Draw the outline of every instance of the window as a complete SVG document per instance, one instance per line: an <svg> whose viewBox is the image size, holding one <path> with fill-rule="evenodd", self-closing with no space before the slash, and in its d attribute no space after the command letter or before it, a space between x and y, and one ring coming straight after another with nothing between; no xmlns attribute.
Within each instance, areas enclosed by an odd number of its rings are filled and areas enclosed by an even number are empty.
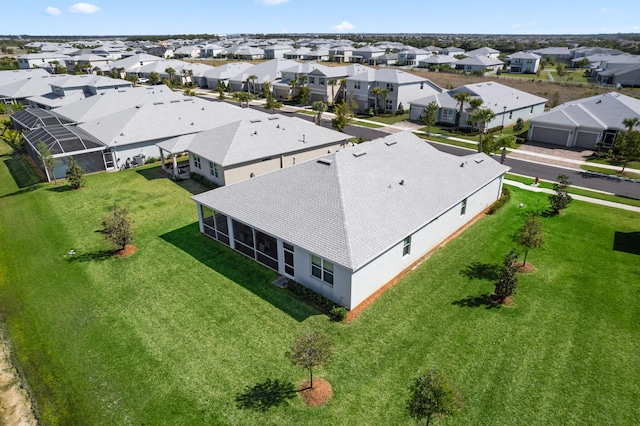
<svg viewBox="0 0 640 426"><path fill-rule="evenodd" d="M388 84L387 82L386 87L390 92L393 92L393 84L389 83Z"/></svg>
<svg viewBox="0 0 640 426"><path fill-rule="evenodd" d="M213 162L210 161L209 163L210 169L210 173L212 177L218 178L219 177L217 165Z"/></svg>
<svg viewBox="0 0 640 426"><path fill-rule="evenodd" d="M315 77L309 76L309 84L315 84Z"/></svg>
<svg viewBox="0 0 640 426"><path fill-rule="evenodd" d="M332 286L334 282L334 265L330 262L319 257L312 254L311 259L311 275L319 279Z"/></svg>
<svg viewBox="0 0 640 426"><path fill-rule="evenodd" d="M319 85L324 86L325 84L325 78L319 78Z"/></svg>
<svg viewBox="0 0 640 426"><path fill-rule="evenodd" d="M403 242L403 256L409 255L410 254L411 240L411 236L409 236L405 238Z"/></svg>
<svg viewBox="0 0 640 426"><path fill-rule="evenodd" d="M193 157L194 167L198 168L199 170L201 167L201 161L199 156L198 155L194 155Z"/></svg>
<svg viewBox="0 0 640 426"><path fill-rule="evenodd" d="M442 112L443 121L451 121L453 118L453 110L449 109L443 109Z"/></svg>
<svg viewBox="0 0 640 426"><path fill-rule="evenodd" d="M422 90L424 86L424 84L422 81L420 84L420 89Z"/></svg>
<svg viewBox="0 0 640 426"><path fill-rule="evenodd" d="M534 106L531 106L530 109L530 114L533 114L534 110Z"/></svg>
<svg viewBox="0 0 640 426"><path fill-rule="evenodd" d="M467 200L466 198L462 201L461 206L461 211L460 215L462 216L466 214Z"/></svg>
<svg viewBox="0 0 640 426"><path fill-rule="evenodd" d="M509 120L511 120L513 115L513 111L510 111L509 116Z"/></svg>
<svg viewBox="0 0 640 426"><path fill-rule="evenodd" d="M358 89L359 90L361 88L360 81L354 81L354 89Z"/></svg>

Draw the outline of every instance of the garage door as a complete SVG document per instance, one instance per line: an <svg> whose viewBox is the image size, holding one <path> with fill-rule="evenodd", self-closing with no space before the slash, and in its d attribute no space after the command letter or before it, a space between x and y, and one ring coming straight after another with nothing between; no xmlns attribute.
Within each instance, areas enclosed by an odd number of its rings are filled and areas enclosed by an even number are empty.
<svg viewBox="0 0 640 426"><path fill-rule="evenodd" d="M595 147L598 134L595 133L579 132L578 131L576 141L576 146L578 147L590 149L594 149Z"/></svg>
<svg viewBox="0 0 640 426"><path fill-rule="evenodd" d="M541 142L555 144L559 145L566 146L567 140L569 135L569 131L553 129L541 127L534 127L531 140Z"/></svg>

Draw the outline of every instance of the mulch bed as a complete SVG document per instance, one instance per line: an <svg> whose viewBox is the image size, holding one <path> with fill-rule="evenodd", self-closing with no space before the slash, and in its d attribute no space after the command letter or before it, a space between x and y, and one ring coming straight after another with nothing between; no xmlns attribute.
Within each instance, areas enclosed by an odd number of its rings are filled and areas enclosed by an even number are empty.
<svg viewBox="0 0 640 426"><path fill-rule="evenodd" d="M332 386L326 379L318 378L314 380L314 388L309 388L311 382L307 381L302 383L301 388L300 394L304 402L311 407L317 407L325 404L332 398Z"/></svg>
<svg viewBox="0 0 640 426"><path fill-rule="evenodd" d="M536 268L530 263L525 264L527 265L520 264L516 265L516 268L517 272L526 274L528 273L532 273L536 271Z"/></svg>
<svg viewBox="0 0 640 426"><path fill-rule="evenodd" d="M135 245L126 245L125 248L120 250L116 251L115 256L118 257L127 257L131 255L136 252L137 248Z"/></svg>

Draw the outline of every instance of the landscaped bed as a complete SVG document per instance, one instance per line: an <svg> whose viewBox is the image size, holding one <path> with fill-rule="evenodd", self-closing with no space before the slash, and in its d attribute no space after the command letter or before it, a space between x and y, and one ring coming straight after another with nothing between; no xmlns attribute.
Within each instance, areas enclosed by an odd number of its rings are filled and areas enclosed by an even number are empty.
<svg viewBox="0 0 640 426"><path fill-rule="evenodd" d="M2 144L0 163L0 300L2 316L14 344L14 354L30 388L43 424L227 424L296 425L303 424L414 425L405 408L411 383L419 374L435 368L444 373L465 394L465 410L446 424L636 424L640 416L640 368L640 325L639 214L574 201L560 217L543 217L547 244L528 253L536 272L522 275L514 307L495 308L488 300L493 288L491 272L514 244L511 238L531 209L542 210L547 204L545 195L513 189L511 202L493 216L485 217L439 251L384 294L349 324L337 323L272 283L277 274L200 234L191 194L203 189L197 185L164 178L157 165L88 176L84 190L66 190L65 183L43 184L31 191L17 187L6 167L10 153ZM298 335L308 329L319 329L330 337L335 354L324 368L314 370L314 376L329 381L333 393L327 404L313 409L296 397L265 412L237 408L235 399L244 389L271 378L300 385L309 375L292 364L285 354ZM136 252L125 258L113 257L100 232L101 222L114 202L129 209L134 225Z"/></svg>

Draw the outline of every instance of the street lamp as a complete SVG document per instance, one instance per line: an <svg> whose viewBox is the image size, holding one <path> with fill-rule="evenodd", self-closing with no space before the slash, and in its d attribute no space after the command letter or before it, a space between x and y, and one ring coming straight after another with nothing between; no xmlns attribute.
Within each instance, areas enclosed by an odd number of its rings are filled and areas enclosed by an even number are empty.
<svg viewBox="0 0 640 426"><path fill-rule="evenodd" d="M500 133L502 134L503 132L504 126L504 122L506 111L507 105L503 106L503 110L502 121Z"/></svg>

